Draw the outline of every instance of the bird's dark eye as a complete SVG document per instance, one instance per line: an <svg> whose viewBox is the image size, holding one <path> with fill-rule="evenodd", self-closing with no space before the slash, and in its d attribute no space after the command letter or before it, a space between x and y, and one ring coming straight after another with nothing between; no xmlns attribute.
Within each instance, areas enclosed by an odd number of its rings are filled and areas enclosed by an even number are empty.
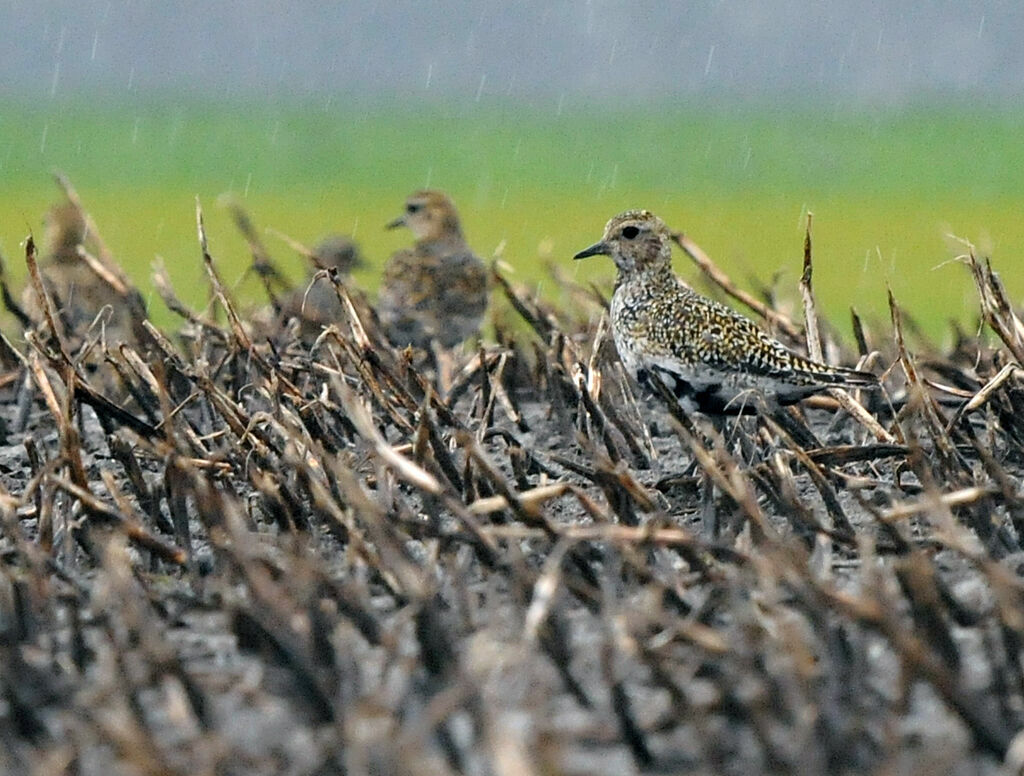
<svg viewBox="0 0 1024 776"><path fill-rule="evenodd" d="M411 203L406 205L406 211L411 214L413 214L417 212L421 209L421 205L415 203Z"/></svg>
<svg viewBox="0 0 1024 776"><path fill-rule="evenodd" d="M622 229L622 236L627 239L632 239L636 238L639 233L639 229L634 226L628 226Z"/></svg>

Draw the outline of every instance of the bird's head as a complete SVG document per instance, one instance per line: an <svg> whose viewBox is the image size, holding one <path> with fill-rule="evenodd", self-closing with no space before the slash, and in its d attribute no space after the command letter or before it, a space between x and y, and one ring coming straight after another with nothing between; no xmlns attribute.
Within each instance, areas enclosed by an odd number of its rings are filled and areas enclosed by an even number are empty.
<svg viewBox="0 0 1024 776"><path fill-rule="evenodd" d="M662 220L647 210L630 210L613 217L607 224L601 241L577 253L573 258L578 259L596 255L607 255L614 261L620 273L629 274L670 266L671 262L671 246L669 229Z"/></svg>
<svg viewBox="0 0 1024 776"><path fill-rule="evenodd" d="M44 244L46 252L53 260L78 263L77 247L86 243L88 236L88 228L81 210L70 202L63 202L54 205L48 210L44 218L45 231Z"/></svg>
<svg viewBox="0 0 1024 776"><path fill-rule="evenodd" d="M321 267L328 268L335 267L341 274L347 274L357 267L363 266L364 262L357 245L351 238L342 235L332 234L322 239L313 250L316 264Z"/></svg>
<svg viewBox="0 0 1024 776"><path fill-rule="evenodd" d="M406 199L404 214L387 224L387 229L404 226L410 229L417 241L438 240L449 238L462 238L461 229L457 212L451 199L442 192L434 190L422 190L414 193Z"/></svg>

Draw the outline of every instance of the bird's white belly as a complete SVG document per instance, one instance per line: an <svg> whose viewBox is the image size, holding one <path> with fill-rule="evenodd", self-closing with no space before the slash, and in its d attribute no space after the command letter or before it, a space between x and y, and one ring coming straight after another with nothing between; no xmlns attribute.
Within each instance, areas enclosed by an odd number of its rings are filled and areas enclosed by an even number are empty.
<svg viewBox="0 0 1024 776"><path fill-rule="evenodd" d="M613 337L621 361L626 372L636 379L639 371L643 368L641 361L640 355L635 348L631 346L631 342L618 336Z"/></svg>

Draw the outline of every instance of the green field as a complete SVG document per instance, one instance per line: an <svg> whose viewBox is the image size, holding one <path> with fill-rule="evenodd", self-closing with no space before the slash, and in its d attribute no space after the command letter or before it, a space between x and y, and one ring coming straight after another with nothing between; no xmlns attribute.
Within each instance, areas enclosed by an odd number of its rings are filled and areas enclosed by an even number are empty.
<svg viewBox="0 0 1024 776"><path fill-rule="evenodd" d="M932 106L901 110L680 106L660 110L607 106L472 104L388 107L340 102L303 105L137 105L44 103L0 105L0 248L18 282L25 275L20 244L30 228L40 235L42 213L57 194L49 173L56 168L69 174L113 251L145 290L153 257L161 255L182 295L197 305L205 298L194 225L194 197L203 202L213 252L227 278L238 278L249 257L217 197L234 191L259 223L310 243L329 230L356 234L370 262L357 279L372 289L380 265L409 235L381 229L399 211L406 192L427 185L448 189L460 207L469 240L483 256L499 247L520 278L546 290L544 261L557 261L584 280L611 281L612 265L600 259L573 265L570 255L599 238L605 219L627 207L648 207L691 236L739 281L776 278L780 296L795 301L806 210L814 211L816 283L821 309L848 332L846 307L853 304L870 316L886 317L885 284L925 327L940 335L947 319L973 320L976 310L969 275L962 266L944 263L956 253L945 235L951 232L972 240L993 259L1014 298L1024 295L1024 173L1024 112ZM266 238L283 267L298 275L304 265L283 243ZM158 299L152 301L154 315L163 323L171 320ZM694 271L681 256L676 267L689 278Z"/></svg>

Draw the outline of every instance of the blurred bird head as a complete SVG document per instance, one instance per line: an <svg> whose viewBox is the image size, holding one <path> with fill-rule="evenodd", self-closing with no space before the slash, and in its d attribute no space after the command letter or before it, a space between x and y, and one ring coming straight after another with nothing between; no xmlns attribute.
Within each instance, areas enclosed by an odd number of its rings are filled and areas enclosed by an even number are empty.
<svg viewBox="0 0 1024 776"><path fill-rule="evenodd" d="M45 230L43 243L46 257L55 261L68 261L77 263L79 259L77 252L78 246L84 244L88 235L88 229L82 213L73 203L65 201L52 205L44 216L44 224Z"/></svg>
<svg viewBox="0 0 1024 776"><path fill-rule="evenodd" d="M573 258L580 259L596 255L605 255L611 257L620 272L628 274L671 265L671 250L670 233L665 223L648 210L630 210L613 217L607 224L601 241L577 253Z"/></svg>
<svg viewBox="0 0 1024 776"><path fill-rule="evenodd" d="M312 251L316 262L322 268L336 268L342 275L347 274L364 263L358 247L353 240L348 237L341 235L332 234L322 239Z"/></svg>
<svg viewBox="0 0 1024 776"><path fill-rule="evenodd" d="M387 224L388 229L404 226L410 229L417 241L428 241L462 237L458 215L454 205L450 198L442 192L435 190L422 190L414 193L407 198L403 215Z"/></svg>

